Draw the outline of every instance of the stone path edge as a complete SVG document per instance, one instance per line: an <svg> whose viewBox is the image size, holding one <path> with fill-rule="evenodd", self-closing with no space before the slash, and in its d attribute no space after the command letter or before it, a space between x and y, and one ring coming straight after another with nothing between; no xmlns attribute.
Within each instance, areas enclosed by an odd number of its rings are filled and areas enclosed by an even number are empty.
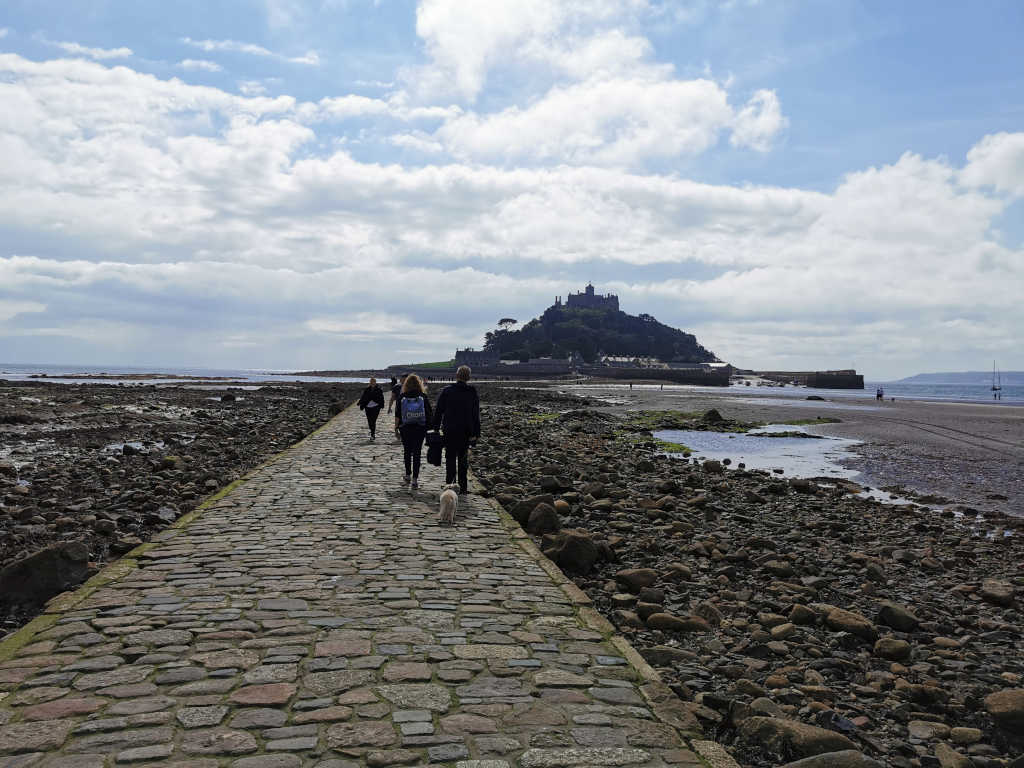
<svg viewBox="0 0 1024 768"><path fill-rule="evenodd" d="M61 614L73 608L103 586L125 576L138 567L138 557L163 543L166 539L175 537L203 515L209 507L229 494L255 474L330 426L335 420L340 418L356 404L354 400L351 404L304 437L251 469L243 475L207 497L194 509L183 515L149 541L141 544L105 566L97 573L74 590L56 595L47 602L41 614L22 627L0 641L0 663L9 660L22 647L30 643L35 636L53 626L59 619Z"/></svg>
<svg viewBox="0 0 1024 768"><path fill-rule="evenodd" d="M616 647L648 685L639 686L639 690L655 711L658 703L652 695L652 687L662 695L677 696L664 682L659 674L642 656L624 636L616 634L614 625L592 607L592 601L557 565L542 553L530 536L508 512L494 499L488 496L483 499L497 514L502 524L529 557L538 564L560 588L573 605L582 623L592 630L600 633ZM695 738L686 738L690 745L704 763L712 768L740 768L733 758L717 742ZM470 477L477 493L484 488L470 471Z"/></svg>

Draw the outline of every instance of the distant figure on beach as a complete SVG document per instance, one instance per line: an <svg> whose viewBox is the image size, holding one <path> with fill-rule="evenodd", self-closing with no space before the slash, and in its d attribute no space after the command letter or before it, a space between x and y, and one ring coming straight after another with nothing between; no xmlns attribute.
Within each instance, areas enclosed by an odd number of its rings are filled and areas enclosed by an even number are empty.
<svg viewBox="0 0 1024 768"><path fill-rule="evenodd" d="M384 405L384 395L382 389L377 383L376 378L370 377L369 384L362 394L358 403L359 408L365 412L370 433L370 438L371 442L375 440L375 432L377 420Z"/></svg>
<svg viewBox="0 0 1024 768"><path fill-rule="evenodd" d="M884 391L882 387L878 387L876 390L876 400L880 401L884 400Z"/></svg>
<svg viewBox="0 0 1024 768"><path fill-rule="evenodd" d="M422 381L416 374L410 374L405 377L399 397L395 405L395 427L401 438L404 451L405 483L410 483L413 490L418 489L418 479L421 463L422 449L428 426L433 423L431 406Z"/></svg>
<svg viewBox="0 0 1024 768"><path fill-rule="evenodd" d="M468 449L476 444L481 432L478 394L476 389L468 384L471 374L471 369L464 365L457 369L455 383L448 386L439 395L433 424L435 428L440 429L444 435L446 484L450 485L455 482L457 476L460 493L465 494L468 490Z"/></svg>
<svg viewBox="0 0 1024 768"><path fill-rule="evenodd" d="M401 393L401 386L393 375L390 379L390 388L391 396L388 405L387 413L392 413L392 408L399 398Z"/></svg>

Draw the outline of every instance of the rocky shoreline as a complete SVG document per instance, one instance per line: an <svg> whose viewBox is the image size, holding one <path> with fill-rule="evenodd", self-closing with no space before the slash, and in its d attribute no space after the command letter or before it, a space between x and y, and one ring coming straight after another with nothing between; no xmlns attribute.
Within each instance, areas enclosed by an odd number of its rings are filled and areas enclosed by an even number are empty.
<svg viewBox="0 0 1024 768"><path fill-rule="evenodd" d="M217 491L326 422L339 403L348 403L359 394L361 384L311 384L239 389L207 389L175 386L84 384L76 385L0 381L0 635L15 629L31 618L47 598L88 578L105 563L143 543Z"/></svg>
<svg viewBox="0 0 1024 768"><path fill-rule="evenodd" d="M762 767L807 758L800 766L988 767L1024 764L1024 664L1020 611L1024 588L1024 538L1003 533L1020 521L962 506L939 512L917 505L886 505L851 495L848 488L730 468L716 461L699 464L662 455L646 428L598 402L548 391L487 388L483 397L486 432L472 463L485 488L535 537L539 546L568 573L693 710L709 735L727 747L742 765ZM726 412L723 420L696 417L688 427L707 429L739 429Z"/></svg>

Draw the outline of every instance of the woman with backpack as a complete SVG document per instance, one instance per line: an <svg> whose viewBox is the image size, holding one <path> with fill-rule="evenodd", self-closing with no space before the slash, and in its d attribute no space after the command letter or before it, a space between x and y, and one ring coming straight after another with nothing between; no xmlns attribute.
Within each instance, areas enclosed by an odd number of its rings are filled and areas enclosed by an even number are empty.
<svg viewBox="0 0 1024 768"><path fill-rule="evenodd" d="M369 381L369 385L364 391L358 403L358 407L365 412L370 433L370 441L374 442L376 423L378 418L384 405L384 395L382 390L375 378L371 377Z"/></svg>
<svg viewBox="0 0 1024 768"><path fill-rule="evenodd" d="M418 477L420 469L423 444L428 428L432 423L432 409L422 381L416 374L409 374L404 380L401 393L395 404L395 426L401 437L404 449L405 483L410 483L413 490L418 489Z"/></svg>

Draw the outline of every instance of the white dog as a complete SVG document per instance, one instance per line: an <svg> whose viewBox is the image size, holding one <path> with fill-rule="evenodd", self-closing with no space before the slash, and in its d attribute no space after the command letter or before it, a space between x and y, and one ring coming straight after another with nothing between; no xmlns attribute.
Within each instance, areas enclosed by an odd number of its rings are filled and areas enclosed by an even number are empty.
<svg viewBox="0 0 1024 768"><path fill-rule="evenodd" d="M458 495L455 489L456 485L449 485L444 489L440 495L440 516L439 523L454 526L456 513L458 504Z"/></svg>

